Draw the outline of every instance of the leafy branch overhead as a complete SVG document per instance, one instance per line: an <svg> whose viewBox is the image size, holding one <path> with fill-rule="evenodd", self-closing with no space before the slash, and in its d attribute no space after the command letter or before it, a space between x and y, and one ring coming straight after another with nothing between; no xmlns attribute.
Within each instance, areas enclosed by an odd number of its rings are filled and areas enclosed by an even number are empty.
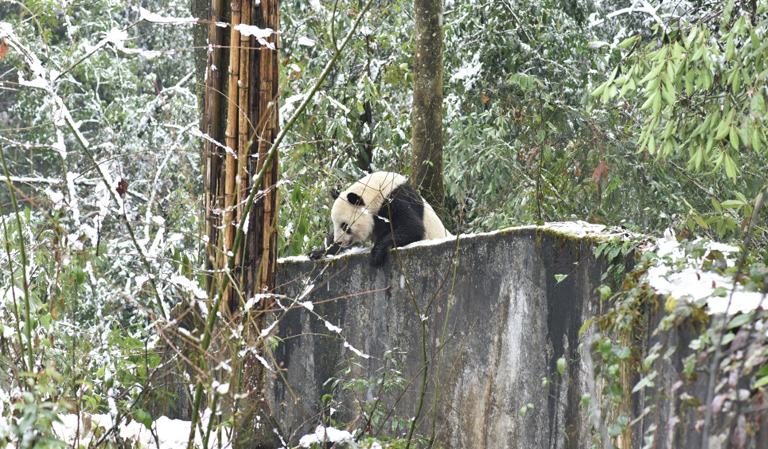
<svg viewBox="0 0 768 449"><path fill-rule="evenodd" d="M628 37L616 46L623 59L604 82L591 93L605 103L617 101L626 105L630 114L637 114L642 126L638 141L639 149L661 158L687 157L687 169L694 172L705 169L724 170L729 178L735 179L740 171L739 159L765 158L767 138L765 95L766 74L762 68L767 62L762 36L766 27L765 21L758 22L734 9L734 1L717 5L712 13L718 15L719 19L685 22L670 30L657 26L650 37L640 34ZM759 3L757 14L765 13L766 3Z"/></svg>

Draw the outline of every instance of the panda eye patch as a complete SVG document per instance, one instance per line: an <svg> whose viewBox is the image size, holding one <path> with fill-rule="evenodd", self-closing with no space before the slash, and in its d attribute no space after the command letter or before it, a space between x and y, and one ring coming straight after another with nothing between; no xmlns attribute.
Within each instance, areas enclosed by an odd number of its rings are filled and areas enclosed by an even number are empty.
<svg viewBox="0 0 768 449"><path fill-rule="evenodd" d="M348 224L344 222L340 224L340 229L341 227L342 231L346 231L348 228Z"/></svg>

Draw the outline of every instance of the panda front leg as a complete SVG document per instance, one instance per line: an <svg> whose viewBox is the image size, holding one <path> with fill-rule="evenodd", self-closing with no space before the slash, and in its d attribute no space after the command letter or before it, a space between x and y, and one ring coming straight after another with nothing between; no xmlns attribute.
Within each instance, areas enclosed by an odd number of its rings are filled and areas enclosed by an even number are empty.
<svg viewBox="0 0 768 449"><path fill-rule="evenodd" d="M417 225L416 227L399 227L394 229L394 232L388 232L381 235L376 240L371 251L370 265L373 267L380 267L386 260L389 250L395 247L401 247L423 239L423 227L419 230Z"/></svg>

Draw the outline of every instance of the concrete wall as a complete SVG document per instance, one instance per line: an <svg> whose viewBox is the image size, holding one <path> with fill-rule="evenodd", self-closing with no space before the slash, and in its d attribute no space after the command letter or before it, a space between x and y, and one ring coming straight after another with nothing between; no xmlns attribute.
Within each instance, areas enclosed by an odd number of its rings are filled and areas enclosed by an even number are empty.
<svg viewBox="0 0 768 449"><path fill-rule="evenodd" d="M368 265L368 254L356 254L316 263L305 260L286 260L278 268L280 291L291 298L301 295L307 281L315 287L302 301L313 301L314 309L297 308L287 313L278 324L278 336L283 339L275 353L288 385L276 372L270 380L268 395L283 433L290 434L292 441L314 429L329 412L322 407L322 395L332 393L346 401L338 422L350 422L360 413L351 394L332 390L327 380L348 367L354 354L344 342L371 357L356 358L347 377L381 379L384 352L397 347L405 352L397 356L404 378L413 381L394 407L393 415L412 419L416 413L423 374L422 341L419 321L422 314L427 328L428 389L420 416L418 434L429 435L432 427L433 406L437 390L436 432L438 444L449 448L493 448L516 447L583 448L591 445L591 436L580 400L586 389L586 369L577 352L580 326L589 318L602 312L597 288L606 264L592 255L593 237L580 237L542 227L524 227L461 239L457 250L453 241L407 248L399 251L402 269L393 250L386 265L375 270ZM378 390L370 386L361 399L373 402ZM558 374L557 360L564 356L568 362L564 374ZM330 331L318 315L343 330L340 334ZM534 405L522 418L518 411L528 403ZM396 401L388 395L383 401L391 408ZM558 284L555 274L569 275ZM551 379L549 385L542 387L543 377Z"/></svg>

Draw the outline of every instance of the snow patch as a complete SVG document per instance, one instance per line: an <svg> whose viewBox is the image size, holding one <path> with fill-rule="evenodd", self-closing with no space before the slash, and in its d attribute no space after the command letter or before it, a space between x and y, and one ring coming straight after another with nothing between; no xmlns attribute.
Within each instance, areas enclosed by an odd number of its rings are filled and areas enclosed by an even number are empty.
<svg viewBox="0 0 768 449"><path fill-rule="evenodd" d="M93 438L93 431L99 427L109 430L114 426L112 416L104 414L86 415L82 417L72 414L63 414L58 416L61 422L53 422L53 433L71 447L77 438L82 446L88 447ZM152 427L156 431L160 449L186 449L190 430L190 421L175 420L162 416L152 423ZM132 442L138 447L150 449L156 449L158 446L151 432L142 424L135 420L128 424L119 424L118 429L120 437L126 441ZM200 434L196 432L195 443L196 447L202 447L202 440ZM212 437L208 444L210 448L219 447L219 443ZM207 429L207 417L203 417L202 427ZM225 431L223 446L228 446L228 439ZM78 428L80 433L78 438Z"/></svg>
<svg viewBox="0 0 768 449"><path fill-rule="evenodd" d="M740 312L747 312L767 304L766 295L758 292L745 291L742 285L737 283L734 292L734 279L715 272L702 270L700 259L695 259L685 253L673 236L668 236L657 241L656 254L661 258L668 258L675 262L674 267L661 263L648 269L645 278L656 293L700 304L705 302L710 314L723 314L727 312L730 315ZM736 256L739 249L731 245L715 242L705 243L708 252L721 251L732 267L736 262ZM700 238L692 243L704 243ZM711 296L719 289L718 296Z"/></svg>
<svg viewBox="0 0 768 449"><path fill-rule="evenodd" d="M313 40L303 36L301 36L298 41L298 45L302 46L311 47L315 46L316 42Z"/></svg>
<svg viewBox="0 0 768 449"><path fill-rule="evenodd" d="M180 24L197 23L198 19L192 17L180 18L168 17L164 17L156 13L153 13L144 8L139 7L139 19L145 21L154 23L171 24Z"/></svg>
<svg viewBox="0 0 768 449"><path fill-rule="evenodd" d="M352 440L352 436L350 432L337 429L330 427L325 427L321 425L317 427L314 433L305 435L300 438L299 443L302 447L309 447L314 444L331 443L335 443Z"/></svg>
<svg viewBox="0 0 768 449"><path fill-rule="evenodd" d="M336 326L329 322L325 320L324 319L324 324L327 329L332 332L339 334L343 331L342 330L340 327Z"/></svg>
<svg viewBox="0 0 768 449"><path fill-rule="evenodd" d="M371 357L370 356L355 348L350 344L346 341L344 341L343 345L344 347L349 349L358 356L366 359Z"/></svg>
<svg viewBox="0 0 768 449"><path fill-rule="evenodd" d="M239 24L235 25L234 29L238 31L245 36L255 36L258 42L262 45L274 50L275 48L274 44L267 41L266 38L270 37L275 32L270 28L266 28L264 29L253 25Z"/></svg>
<svg viewBox="0 0 768 449"><path fill-rule="evenodd" d="M207 299L208 297L207 292L201 288L196 280L191 280L186 277L178 275L172 275L169 282L178 286L187 292L191 293L195 297L199 299Z"/></svg>
<svg viewBox="0 0 768 449"><path fill-rule="evenodd" d="M455 82L462 81L468 90L475 83L477 75L482 68L482 64L479 60L480 55L478 51L473 57L472 62L465 62L463 66L456 71L451 77L450 82Z"/></svg>

